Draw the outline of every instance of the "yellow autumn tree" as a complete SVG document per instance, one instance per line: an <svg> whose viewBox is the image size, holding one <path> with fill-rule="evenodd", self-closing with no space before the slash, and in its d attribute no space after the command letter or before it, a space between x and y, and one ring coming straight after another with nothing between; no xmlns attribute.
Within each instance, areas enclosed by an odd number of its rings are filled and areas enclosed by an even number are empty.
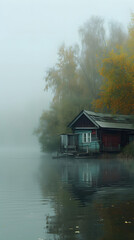
<svg viewBox="0 0 134 240"><path fill-rule="evenodd" d="M134 14L131 15L131 20L128 29L128 38L127 42L125 46L120 46L118 47L118 51L116 53L112 50L111 52L104 56L100 70L100 74L103 78L103 80L99 95L97 100L93 101L93 106L96 111L100 111L122 114L134 114Z"/></svg>
<svg viewBox="0 0 134 240"><path fill-rule="evenodd" d="M103 78L103 82L101 88L99 98L93 102L93 105L96 111L105 111L110 112L114 114L118 113L119 114L134 114L134 62L133 62L131 57L128 57L128 55L122 52L123 53L118 54L112 51L113 52L110 52L108 57L103 59L102 63L102 67L100 71L100 75L101 74Z"/></svg>

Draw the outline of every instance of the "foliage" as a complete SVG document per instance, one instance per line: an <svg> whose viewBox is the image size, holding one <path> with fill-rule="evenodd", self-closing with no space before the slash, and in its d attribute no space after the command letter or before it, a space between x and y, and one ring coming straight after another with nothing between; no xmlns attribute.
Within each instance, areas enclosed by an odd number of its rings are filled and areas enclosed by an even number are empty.
<svg viewBox="0 0 134 240"><path fill-rule="evenodd" d="M113 50L114 50L114 51L119 53L119 49L121 49L118 47L123 46L124 48L126 47L126 43L128 39L128 35L124 30L123 26L120 24L116 22L113 22L113 21L109 23L109 37L107 45L107 52L109 52Z"/></svg>
<svg viewBox="0 0 134 240"><path fill-rule="evenodd" d="M58 61L55 66L54 68L50 68L47 73L46 78L46 86L45 88L46 90L50 88L53 90L54 94L54 101L60 101L65 97L72 94L72 93L77 87L78 80L77 73L77 54L76 49L74 49L71 47L70 46L67 50L64 45L60 47L58 54Z"/></svg>
<svg viewBox="0 0 134 240"><path fill-rule="evenodd" d="M123 154L122 152L123 156L130 158L134 158L134 141L130 143L123 149Z"/></svg>
<svg viewBox="0 0 134 240"><path fill-rule="evenodd" d="M103 77L103 83L101 87L100 96L101 97L96 100L95 100L93 104L94 104L96 110L101 110L105 111L107 110L115 114L115 113L122 114L134 114L134 97L133 99L134 93L134 63L131 58L129 58L126 54L122 52L123 53L118 54L112 51L113 52L110 52L108 57L102 60L103 66L100 71L100 73Z"/></svg>
<svg viewBox="0 0 134 240"><path fill-rule="evenodd" d="M122 114L134 114L134 97L133 99L134 93L134 40L133 42L134 36L134 14L132 14L131 19L131 21L129 27L129 32L128 37L126 37L126 39L124 34L125 43L123 40L123 34L120 33L120 45L116 44L116 48L112 48L115 49L111 51L107 51L104 55L104 57L101 62L102 63L100 67L100 74L103 78L103 80L98 97L98 99L93 101L93 108L97 111L111 112L115 114L115 113Z"/></svg>
<svg viewBox="0 0 134 240"><path fill-rule="evenodd" d="M100 75L97 66L98 62L102 59L104 50L105 50L106 44L105 34L104 21L102 18L98 17L93 17L87 21L80 29L79 32L81 40L81 51L80 55L79 60L80 69L79 74L81 81L80 81L83 87L85 92L88 96L88 101L91 102L93 98L97 96L101 82L102 77Z"/></svg>
<svg viewBox="0 0 134 240"><path fill-rule="evenodd" d="M132 56L133 60L134 58L134 12L131 16L131 21L129 25L129 30L128 45L128 49L127 49L130 56Z"/></svg>
<svg viewBox="0 0 134 240"><path fill-rule="evenodd" d="M50 110L43 113L40 119L40 125L36 132L39 137L39 140L41 144L43 151L51 151L56 149L59 141L59 134L68 132L67 126L73 117L80 112L83 108L88 106L88 98L84 94L82 87L79 83L77 59L76 50L71 47L66 49L65 46L61 46L58 53L58 60L54 68L49 69L46 76L46 85L45 90L49 89L49 88L53 90L54 95L53 100L50 107Z"/></svg>

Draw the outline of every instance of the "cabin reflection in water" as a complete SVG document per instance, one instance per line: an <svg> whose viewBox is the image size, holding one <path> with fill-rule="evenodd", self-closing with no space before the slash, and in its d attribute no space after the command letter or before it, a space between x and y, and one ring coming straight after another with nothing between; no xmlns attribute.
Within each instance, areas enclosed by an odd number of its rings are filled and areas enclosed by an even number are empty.
<svg viewBox="0 0 134 240"><path fill-rule="evenodd" d="M114 160L109 161L108 164L106 161L100 160L98 161L95 159L87 162L82 162L79 164L72 162L72 167L67 165L62 168L62 173L61 177L63 182L70 184L70 188L72 185L72 190L74 193L82 202L86 200L86 194L88 198L89 197L89 193L91 194L97 191L102 190L100 189L104 187L119 186L124 186L127 180L127 184L133 180L130 178L129 174L126 170L123 165L121 165L118 161L114 163ZM81 193L82 190L83 194L83 197L78 195L82 194Z"/></svg>

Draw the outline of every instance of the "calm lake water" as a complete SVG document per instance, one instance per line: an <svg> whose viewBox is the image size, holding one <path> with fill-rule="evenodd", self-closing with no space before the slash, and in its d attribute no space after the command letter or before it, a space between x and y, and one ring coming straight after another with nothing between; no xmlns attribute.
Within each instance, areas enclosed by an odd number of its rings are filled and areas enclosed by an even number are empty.
<svg viewBox="0 0 134 240"><path fill-rule="evenodd" d="M84 240L130 240L134 239L134 161L130 160L126 161L118 159L72 159L52 159L52 157L35 151L15 151L0 151L0 239L5 240L73 240L77 239Z"/></svg>

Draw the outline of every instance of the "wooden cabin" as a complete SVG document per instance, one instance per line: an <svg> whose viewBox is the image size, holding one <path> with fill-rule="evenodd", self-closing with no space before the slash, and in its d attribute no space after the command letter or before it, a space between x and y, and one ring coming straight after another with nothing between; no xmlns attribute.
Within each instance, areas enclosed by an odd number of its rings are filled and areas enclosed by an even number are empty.
<svg viewBox="0 0 134 240"><path fill-rule="evenodd" d="M83 152L87 153L94 152L120 152L122 148L132 141L134 141L134 116L128 115L114 115L108 114L96 113L89 111L83 110L69 123L68 127L72 129L72 134L61 134L61 148L63 152L71 152L69 151L78 152Z"/></svg>

